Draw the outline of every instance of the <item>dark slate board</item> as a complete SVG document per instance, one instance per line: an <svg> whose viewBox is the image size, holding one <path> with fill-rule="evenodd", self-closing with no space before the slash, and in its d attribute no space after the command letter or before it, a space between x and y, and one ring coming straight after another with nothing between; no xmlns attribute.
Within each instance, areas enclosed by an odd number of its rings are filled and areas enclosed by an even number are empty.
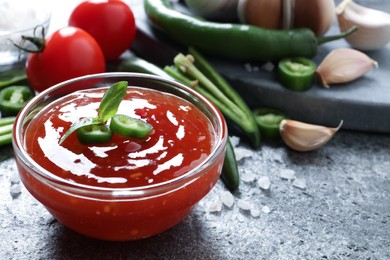
<svg viewBox="0 0 390 260"><path fill-rule="evenodd" d="M280 109L288 114L291 118L305 122L333 126L337 126L343 119L343 129L384 133L390 133L390 44L380 50L367 52L370 57L379 62L379 69L370 72L363 77L351 83L331 86L330 90L317 85L305 92L296 92L285 89L277 82L276 73L262 69L263 64L237 62L217 57L206 57L213 65L239 92L245 99L251 107L267 106ZM137 55L161 66L172 64L173 57L180 51L185 51L185 47L179 45L151 26L141 4L134 7L138 30L138 34L131 50ZM320 46L318 54L314 59L317 64L333 49L341 47L350 47L344 39ZM382 0L362 0L356 1L364 5L390 12L390 1ZM328 34L337 34L339 31L336 20ZM248 70L248 68L260 68L257 70Z"/></svg>

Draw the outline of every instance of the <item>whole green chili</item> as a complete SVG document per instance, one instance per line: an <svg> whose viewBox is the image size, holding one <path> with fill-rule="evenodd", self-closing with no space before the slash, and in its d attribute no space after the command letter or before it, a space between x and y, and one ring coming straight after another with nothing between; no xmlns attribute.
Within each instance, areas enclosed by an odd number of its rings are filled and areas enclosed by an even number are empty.
<svg viewBox="0 0 390 260"><path fill-rule="evenodd" d="M310 58L316 55L318 46L320 44L342 38L347 36L358 28L354 27L347 31L335 36L317 37L310 29L304 28L288 30L271 30L249 25L229 23L222 23L212 22L201 19L173 10L171 6L167 0L144 0L144 8L147 16L152 24L177 41L186 46L193 46L203 52L243 61L269 61L278 60L287 57L305 57Z"/></svg>

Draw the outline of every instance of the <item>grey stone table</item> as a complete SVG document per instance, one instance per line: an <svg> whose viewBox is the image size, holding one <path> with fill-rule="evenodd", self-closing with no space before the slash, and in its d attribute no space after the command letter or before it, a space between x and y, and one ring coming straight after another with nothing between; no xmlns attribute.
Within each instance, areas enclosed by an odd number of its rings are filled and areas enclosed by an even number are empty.
<svg viewBox="0 0 390 260"><path fill-rule="evenodd" d="M25 189L19 180L11 146L0 147L0 259L190 259L390 259L390 135L346 131L342 130L322 149L309 153L294 152L280 144L263 144L257 151L247 147L244 141L235 146L241 177L240 190L234 194L234 202L231 208L222 203L226 197L226 190L220 182L194 209L184 221L164 233L144 240L118 243L94 240L75 233L59 224ZM79 0L56 1L51 30L66 23L66 15ZM265 175L271 180L270 190L261 190L258 180ZM140 1L128 0L132 3Z"/></svg>
<svg viewBox="0 0 390 260"><path fill-rule="evenodd" d="M273 145L265 144L257 150L253 150L241 143L235 147L240 166L241 182L239 191L234 194L234 204L230 208L221 203L227 191L220 182L196 207L191 214L181 223L164 233L144 240L129 242L107 242L94 240L80 235L62 226L25 190L19 181L11 146L0 149L0 259L390 259L390 135L384 135L341 131L322 149L309 153L300 153L292 151L281 145ZM265 191L260 189L258 181L261 176L268 176L271 182L270 190Z"/></svg>

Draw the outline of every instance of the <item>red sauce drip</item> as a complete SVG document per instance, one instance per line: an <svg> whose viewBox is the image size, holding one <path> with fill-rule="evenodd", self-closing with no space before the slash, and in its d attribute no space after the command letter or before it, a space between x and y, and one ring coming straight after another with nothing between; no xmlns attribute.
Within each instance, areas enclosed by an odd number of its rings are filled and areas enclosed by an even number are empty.
<svg viewBox="0 0 390 260"><path fill-rule="evenodd" d="M212 148L214 138L212 125L208 119L197 107L185 100L172 95L142 88L132 87L128 91L120 106L118 113L140 118L153 126L153 131L146 137L142 139L128 138L115 135L112 140L104 144L90 145L81 144L74 133L60 145L58 143L59 139L69 128L72 123L84 117L97 116L97 110L103 94L106 89L98 89L78 92L67 96L51 104L43 110L32 120L27 129L25 138L27 150L31 157L40 165L60 177L76 183L102 187L121 188L144 186L159 183L173 179L184 174L198 165L209 155Z"/></svg>

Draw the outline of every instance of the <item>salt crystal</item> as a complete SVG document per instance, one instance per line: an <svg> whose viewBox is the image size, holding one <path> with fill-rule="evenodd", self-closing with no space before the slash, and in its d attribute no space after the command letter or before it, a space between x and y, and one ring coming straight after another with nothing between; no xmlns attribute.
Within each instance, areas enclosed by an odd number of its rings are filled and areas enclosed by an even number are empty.
<svg viewBox="0 0 390 260"><path fill-rule="evenodd" d="M237 147L234 149L236 160L239 161L242 159L247 158L251 158L253 155L253 151L249 149L242 147Z"/></svg>
<svg viewBox="0 0 390 260"><path fill-rule="evenodd" d="M218 199L214 200L214 201L210 203L209 208L209 212L213 213L220 212L222 209L222 203L220 199Z"/></svg>
<svg viewBox="0 0 390 260"><path fill-rule="evenodd" d="M256 175L252 173L245 173L241 175L241 180L246 183L249 183L254 181L256 177Z"/></svg>
<svg viewBox="0 0 390 260"><path fill-rule="evenodd" d="M295 171L290 169L282 169L280 172L280 177L283 179L291 180L295 179Z"/></svg>
<svg viewBox="0 0 390 260"><path fill-rule="evenodd" d="M221 196L221 201L226 207L231 208L233 206L234 202L234 197L231 192L227 191L224 191Z"/></svg>
<svg viewBox="0 0 390 260"><path fill-rule="evenodd" d="M267 214L271 212L270 208L267 206L263 206L262 209L263 212Z"/></svg>
<svg viewBox="0 0 390 260"><path fill-rule="evenodd" d="M295 187L301 189L306 189L306 181L303 179L295 179L292 184Z"/></svg>
<svg viewBox="0 0 390 260"><path fill-rule="evenodd" d="M279 163L283 162L282 155L278 153L273 155L273 159L274 161Z"/></svg>
<svg viewBox="0 0 390 260"><path fill-rule="evenodd" d="M251 209L251 204L244 200L240 199L237 202L237 206L241 209L246 211Z"/></svg>
<svg viewBox="0 0 390 260"><path fill-rule="evenodd" d="M245 220L244 216L242 215L237 215L237 218L239 222L244 222Z"/></svg>
<svg viewBox="0 0 390 260"><path fill-rule="evenodd" d="M10 177L9 179L11 183L11 184L15 184L20 183L20 178L19 176L15 171Z"/></svg>
<svg viewBox="0 0 390 260"><path fill-rule="evenodd" d="M229 138L232 145L234 147L238 146L239 142L240 142L240 138L236 136L230 136Z"/></svg>
<svg viewBox="0 0 390 260"><path fill-rule="evenodd" d="M269 189L271 184L270 180L268 176L263 176L259 178L258 183L259 187L262 189L267 190Z"/></svg>
<svg viewBox="0 0 390 260"><path fill-rule="evenodd" d="M275 67L273 63L269 62L265 63L265 64L261 66L261 70L262 69L266 71L270 72L275 69L273 68Z"/></svg>
<svg viewBox="0 0 390 260"><path fill-rule="evenodd" d="M10 193L12 197L14 197L18 196L21 192L21 185L19 184L12 184L10 188Z"/></svg>
<svg viewBox="0 0 390 260"><path fill-rule="evenodd" d="M245 63L244 65L245 69L249 72L252 72L252 67L250 63Z"/></svg>
<svg viewBox="0 0 390 260"><path fill-rule="evenodd" d="M257 218L255 217L259 217L261 212L260 212L259 208L253 207L250 211L252 217Z"/></svg>

